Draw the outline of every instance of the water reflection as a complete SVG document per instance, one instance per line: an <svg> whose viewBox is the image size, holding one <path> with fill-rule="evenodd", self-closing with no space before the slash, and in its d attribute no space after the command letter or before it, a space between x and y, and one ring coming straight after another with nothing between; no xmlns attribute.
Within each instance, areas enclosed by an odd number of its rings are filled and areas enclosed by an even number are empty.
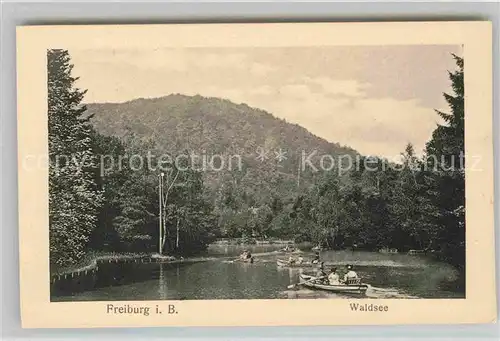
<svg viewBox="0 0 500 341"><path fill-rule="evenodd" d="M300 272L311 273L314 268L281 268L276 266L276 258L286 258L284 254L273 252L278 248L267 246L248 247L258 260L253 264L217 259L201 263L175 265L169 264L139 264L135 268L126 270L115 264L107 273L121 280L112 286L104 285L96 289L72 295L55 297L54 301L81 300L124 300L211 299L263 299L286 298L347 298L349 297L321 291L316 291L301 287L291 290L286 287L298 282ZM323 252L321 256L325 262L339 263L338 269L343 272L342 264L354 263L357 271L364 281L372 286L367 293L368 297L376 298L447 297L465 297L459 290L449 290L457 287L452 284L457 280L457 273L448 265L432 262L422 258L410 256L347 251ZM243 247L228 245L210 249L210 255L229 256L238 255ZM305 253L304 258L312 257L310 253Z"/></svg>
<svg viewBox="0 0 500 341"><path fill-rule="evenodd" d="M167 283L165 276L165 271L163 266L160 266L159 268L158 285L159 299L165 300L168 296L167 295L168 292Z"/></svg>

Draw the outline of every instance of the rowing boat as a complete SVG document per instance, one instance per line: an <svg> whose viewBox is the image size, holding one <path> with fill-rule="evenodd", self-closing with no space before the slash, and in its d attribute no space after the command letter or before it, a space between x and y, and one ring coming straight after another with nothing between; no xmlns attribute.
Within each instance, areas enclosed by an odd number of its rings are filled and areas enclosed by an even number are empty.
<svg viewBox="0 0 500 341"><path fill-rule="evenodd" d="M254 263L254 258L252 257L250 258L244 258L246 259L239 258L235 260L235 261L247 263Z"/></svg>
<svg viewBox="0 0 500 341"><path fill-rule="evenodd" d="M303 285L310 288L324 290L332 292L354 294L363 294L368 290L368 285L360 283L358 284L347 284L332 285L319 283L315 283L315 281L311 281L315 277L308 275L304 274L300 274L300 279L303 281Z"/></svg>

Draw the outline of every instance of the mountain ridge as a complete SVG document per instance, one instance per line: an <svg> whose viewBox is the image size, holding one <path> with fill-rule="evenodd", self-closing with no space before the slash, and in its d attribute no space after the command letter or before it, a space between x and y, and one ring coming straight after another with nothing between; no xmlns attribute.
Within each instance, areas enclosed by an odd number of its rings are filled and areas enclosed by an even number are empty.
<svg viewBox="0 0 500 341"><path fill-rule="evenodd" d="M233 105L246 107L253 111L269 115L276 119L285 123L305 130L311 135L318 139L323 141L345 149L351 150L353 152L357 153L357 151L351 147L347 145L342 145L337 142L330 141L310 131L306 128L297 123L291 122L285 119L286 118L281 118L264 109L254 106L249 105L243 102L239 103L234 102L229 99L211 96L203 96L199 94L195 95L188 95L180 93L174 93L162 96L154 97L141 97L121 102L95 102L81 103L84 105L91 109L90 112L97 106L109 105L118 106L130 104L139 102L144 101L153 101L162 100L174 96L188 98L196 98L198 97L207 100L212 100L221 101L233 104Z"/></svg>
<svg viewBox="0 0 500 341"><path fill-rule="evenodd" d="M230 172L208 173L205 178L212 189L216 190L230 177L238 184L244 183L244 187L254 187L252 194L258 197L257 201L268 200L270 196L263 193L271 187L278 192L271 195L282 195L287 192L299 190L310 185L318 174L310 173L301 174L298 181L298 168L305 152L307 156L314 150L318 151L311 160L318 162L321 155L339 156L347 154L353 156L360 154L354 149L331 142L312 133L298 124L289 122L259 108L250 107L247 103L237 104L227 99L197 95L172 94L154 98L140 98L120 103L86 103L87 113L92 116L91 121L100 134L123 137L130 131L146 140L150 139L154 140L160 152L175 155L187 151L198 153L207 152L213 155L240 155L244 163L243 170ZM268 152L266 160L257 160L259 149ZM286 159L278 162L277 157L282 148Z"/></svg>

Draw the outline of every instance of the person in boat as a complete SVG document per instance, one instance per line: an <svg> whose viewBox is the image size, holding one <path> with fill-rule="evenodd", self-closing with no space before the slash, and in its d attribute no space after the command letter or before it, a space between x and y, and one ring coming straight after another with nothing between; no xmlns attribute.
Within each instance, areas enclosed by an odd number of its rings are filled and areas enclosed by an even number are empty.
<svg viewBox="0 0 500 341"><path fill-rule="evenodd" d="M304 260L305 259L301 256L299 256L297 260L297 264L302 264Z"/></svg>
<svg viewBox="0 0 500 341"><path fill-rule="evenodd" d="M331 268L330 273L328 276L328 283L331 285L340 285L340 277L337 272L337 270L334 266L334 268Z"/></svg>
<svg viewBox="0 0 500 341"><path fill-rule="evenodd" d="M291 264L295 264L296 260L295 261L294 257L290 256L288 260L288 263Z"/></svg>
<svg viewBox="0 0 500 341"><path fill-rule="evenodd" d="M252 258L252 257L251 253L247 250L244 250L242 254L240 255L240 259L245 260Z"/></svg>
<svg viewBox="0 0 500 341"><path fill-rule="evenodd" d="M359 278L358 277L357 273L355 272L352 265L347 265L347 270L346 274L345 274L343 279L346 284L349 280L355 279Z"/></svg>
<svg viewBox="0 0 500 341"><path fill-rule="evenodd" d="M316 253L312 261L312 264L316 264L320 263L320 259L319 252L316 252Z"/></svg>
<svg viewBox="0 0 500 341"><path fill-rule="evenodd" d="M328 275L325 273L324 268L324 262L321 262L319 266L318 270L315 277L316 277L317 282L322 283L324 283Z"/></svg>

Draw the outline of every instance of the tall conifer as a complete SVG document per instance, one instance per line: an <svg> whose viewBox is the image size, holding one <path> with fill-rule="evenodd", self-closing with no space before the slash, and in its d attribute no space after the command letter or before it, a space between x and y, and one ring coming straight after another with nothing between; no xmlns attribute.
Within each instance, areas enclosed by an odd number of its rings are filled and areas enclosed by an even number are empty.
<svg viewBox="0 0 500 341"><path fill-rule="evenodd" d="M48 68L48 112L49 158L50 162L49 171L49 211L50 233L50 256L51 264L63 265L75 263L83 256L89 237L97 222L97 212L102 200L96 184L97 159L92 150L92 145L89 118L83 116L86 109L81 103L85 92L74 87L74 83L78 79L71 76L73 67L68 51L62 50L49 50L47 54Z"/></svg>

